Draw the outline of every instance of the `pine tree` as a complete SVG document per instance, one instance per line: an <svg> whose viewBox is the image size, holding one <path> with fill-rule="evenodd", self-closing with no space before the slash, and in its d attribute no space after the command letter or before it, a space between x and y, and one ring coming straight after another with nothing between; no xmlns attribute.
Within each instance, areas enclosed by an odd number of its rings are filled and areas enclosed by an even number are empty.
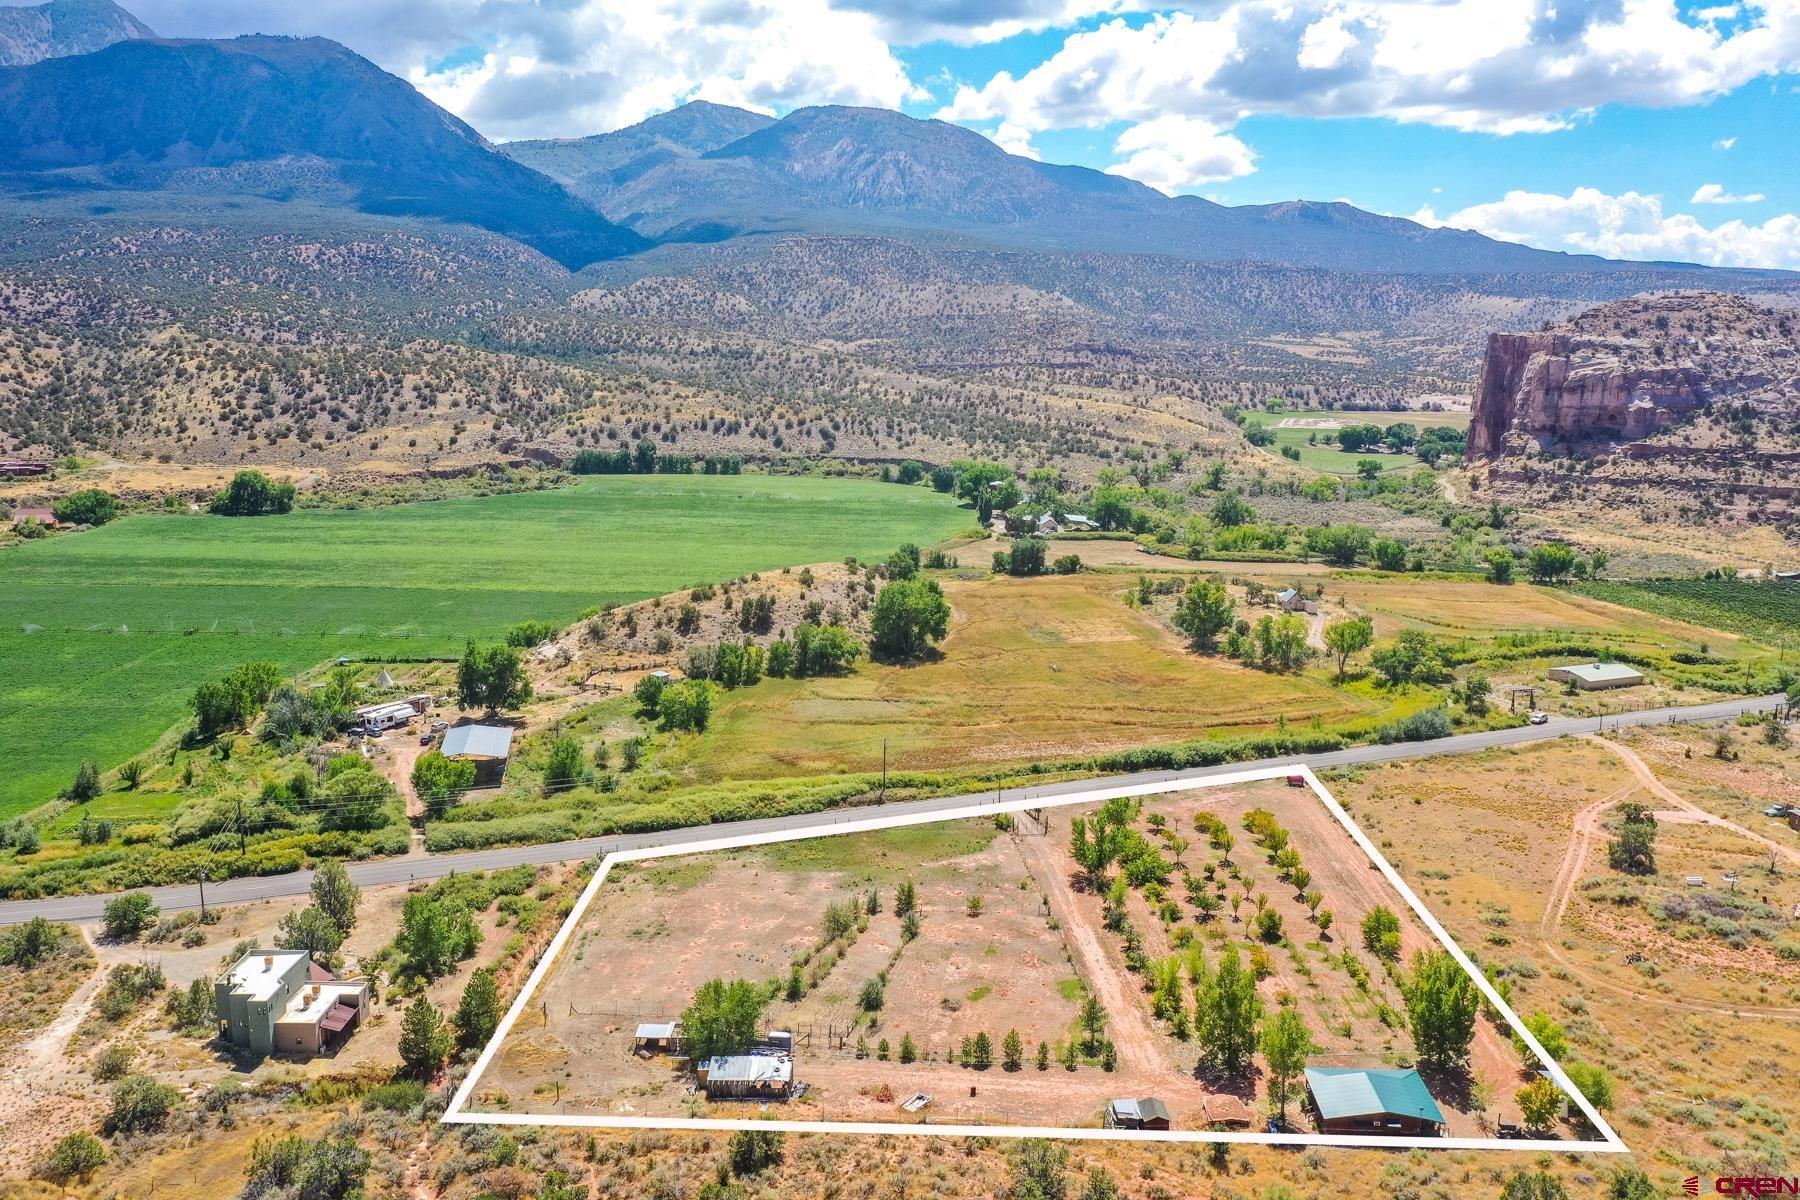
<svg viewBox="0 0 1800 1200"><path fill-rule="evenodd" d="M406 1010L402 1019L399 1052L405 1068L410 1074L423 1079L431 1079L442 1066L452 1047L452 1036L437 1010L424 996L419 996Z"/></svg>
<svg viewBox="0 0 1800 1200"><path fill-rule="evenodd" d="M458 1045L464 1048L474 1048L483 1045L493 1036L501 1016L500 1001L494 968L484 967L473 972L463 992L460 1003L454 1017Z"/></svg>
<svg viewBox="0 0 1800 1200"><path fill-rule="evenodd" d="M1016 1029L1012 1029L1005 1035L1002 1045L1004 1068L1009 1071L1016 1071L1022 1068L1024 1050L1022 1039Z"/></svg>

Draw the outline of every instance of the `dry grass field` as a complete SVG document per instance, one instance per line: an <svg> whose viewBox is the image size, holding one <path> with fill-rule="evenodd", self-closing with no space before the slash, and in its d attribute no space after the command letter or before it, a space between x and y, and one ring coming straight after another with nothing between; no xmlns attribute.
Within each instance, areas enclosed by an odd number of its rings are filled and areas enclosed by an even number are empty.
<svg viewBox="0 0 1800 1200"><path fill-rule="evenodd" d="M845 678L771 681L721 698L710 731L687 744L692 766L706 780L880 770L884 739L895 769L934 769L960 764L1062 757L1191 738L1208 732L1239 733L1272 730L1283 717L1289 725L1356 719L1381 712L1384 706L1336 690L1320 679L1264 673L1221 659L1195 656L1161 623L1121 602L1128 579L1101 573L1028 579L946 577L942 583L952 607L951 629L937 660L902 668L865 663Z"/></svg>
<svg viewBox="0 0 1800 1200"><path fill-rule="evenodd" d="M1073 819L1093 819L1099 806L1054 809L1011 825L980 818L624 865L602 886L573 939L476 1087L476 1108L556 1114L731 1117L758 1107L700 1099L677 1060L631 1053L637 1023L676 1020L701 984L712 977L766 982L773 996L763 1026L793 1032L803 1096L776 1108L786 1120L912 1122L894 1102L920 1090L935 1096L925 1120L956 1123L1094 1127L1110 1097L1154 1095L1168 1103L1178 1129L1205 1128L1227 1114L1274 1110L1263 1071L1222 1072L1207 1063L1185 1015L1175 1020L1151 998L1151 964L1215 964L1234 946L1254 972L1264 1011L1296 1007L1314 1036L1313 1065L1380 1067L1414 1062L1397 974L1356 944L1361 919L1380 905L1400 915L1400 964L1437 943L1312 792L1268 781L1178 793L1145 800L1133 822L1178 861L1168 887L1128 887L1122 911L1092 888L1069 852ZM1507 1114L1505 1100L1528 1076L1504 1029L1480 1021L1467 1068L1427 1073L1454 1136L1484 1136ZM1335 923L1329 933L1249 833L1230 854L1181 835L1210 815L1237 830L1256 809L1278 814ZM922 922L908 939L893 901L902 880L916 886ZM994 1043L994 1068L961 1064L961 1046L985 1034ZM834 940L826 907L849 903L858 928ZM1102 1039L1084 1033L1081 1012L1090 995L1106 1014ZM1013 1070L998 1062L1005 1037L1018 1033L1024 1060ZM1180 903L1198 887L1221 897L1211 913ZM1281 917L1279 934L1251 933L1254 916L1265 909ZM865 986L880 979L883 999L870 1009ZM1307 1129L1309 1118L1294 1105L1288 1117ZM784 983L797 968L805 988Z"/></svg>
<svg viewBox="0 0 1800 1200"><path fill-rule="evenodd" d="M1585 739L1344 774L1329 782L1406 876L1424 879L1423 897L1463 945L1501 973L1521 1014L1543 1012L1565 1029L1571 1056L1605 1067L1618 1081L1610 1116L1642 1166L1671 1184L1688 1175L1783 1173L1799 1112L1790 1067L1800 1040L1800 922L1800 836L1760 813L1777 796L1800 801L1794 753L1762 747L1737 734L1736 761L1713 759L1713 732L1675 727L1631 732L1622 741L1674 798L1647 783L1615 746ZM1609 868L1606 848L1620 803L1640 802L1657 814L1655 876L1628 876ZM1732 824L1703 823L1706 814ZM1737 874L1735 891L1722 877Z"/></svg>

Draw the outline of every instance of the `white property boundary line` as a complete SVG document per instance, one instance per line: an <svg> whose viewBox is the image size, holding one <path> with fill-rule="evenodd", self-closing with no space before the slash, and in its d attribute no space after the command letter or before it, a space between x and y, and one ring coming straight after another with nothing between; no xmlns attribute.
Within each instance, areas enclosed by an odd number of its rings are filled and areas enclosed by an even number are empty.
<svg viewBox="0 0 1800 1200"><path fill-rule="evenodd" d="M999 803L989 800L964 808L850 821L824 831L814 828L775 831L668 846L617 851L607 854L441 1117L443 1123L618 1129L738 1130L754 1129L812 1133L1043 1137L1060 1139L1253 1144L1378 1149L1500 1149L1522 1151L1627 1152L1628 1147L1411 889L1308 766L1300 765L1257 769L1199 780L1170 780ZM1458 964L1602 1137L1598 1140L1576 1140L1419 1137L1213 1131L1153 1131L1082 1128L902 1123L637 1117L468 1111L477 1083L529 1001L559 957L614 864L1047 808L1091 804L1117 797L1139 797L1200 789L1299 775Z"/></svg>

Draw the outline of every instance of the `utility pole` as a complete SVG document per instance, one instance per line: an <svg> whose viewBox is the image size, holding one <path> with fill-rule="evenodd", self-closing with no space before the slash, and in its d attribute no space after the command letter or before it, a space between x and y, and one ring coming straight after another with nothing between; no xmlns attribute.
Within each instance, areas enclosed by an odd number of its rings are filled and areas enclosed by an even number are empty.
<svg viewBox="0 0 1800 1200"><path fill-rule="evenodd" d="M240 840L240 856L247 856L247 833L244 820L242 796L236 798L236 818Z"/></svg>
<svg viewBox="0 0 1800 1200"><path fill-rule="evenodd" d="M885 794L888 784L888 738L883 738L883 758L882 773L881 798L885 801Z"/></svg>
<svg viewBox="0 0 1800 1200"><path fill-rule="evenodd" d="M206 905L204 893L204 885L207 880L206 872L203 869L198 876L200 907L200 919L202 924L206 924Z"/></svg>

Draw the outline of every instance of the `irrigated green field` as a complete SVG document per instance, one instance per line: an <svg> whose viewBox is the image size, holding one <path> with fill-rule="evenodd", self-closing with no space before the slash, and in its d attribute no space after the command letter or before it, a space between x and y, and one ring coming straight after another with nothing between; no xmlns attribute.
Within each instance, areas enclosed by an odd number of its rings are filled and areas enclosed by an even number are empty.
<svg viewBox="0 0 1800 1200"><path fill-rule="evenodd" d="M1725 579L1690 579L1682 580L1654 580L1628 583L1592 582L1575 585L1575 590L1610 602L1701 625L1745 634L1785 650L1800 650L1800 583L1784 581Z"/></svg>
<svg viewBox="0 0 1800 1200"><path fill-rule="evenodd" d="M1279 455L1283 447L1296 447L1300 453L1299 464L1308 469L1329 474L1356 475L1359 460L1370 459L1382 464L1384 472L1415 469L1423 465L1415 455L1344 451L1324 438L1337 427L1356 424L1390 425L1405 422L1421 430L1433 427L1466 428L1471 417L1468 412L1365 412L1343 411L1283 411L1248 414L1248 420L1271 430L1276 440L1265 449L1269 453ZM1284 422L1319 422L1311 426ZM1309 442L1309 437L1315 435L1317 442Z"/></svg>
<svg viewBox="0 0 1800 1200"><path fill-rule="evenodd" d="M568 489L353 512L311 512L256 519L184 516L128 518L93 532L25 544L0 556L0 742L7 756L0 777L0 817L51 799L85 757L107 769L138 752L179 719L194 685L243 661L263 658L295 671L335 656L402 657L456 654L468 636L493 636L526 617L568 622L589 606L662 594L681 587L786 565L885 554L904 541L929 544L971 524L970 514L932 491L866 482L753 476L591 477Z"/></svg>

